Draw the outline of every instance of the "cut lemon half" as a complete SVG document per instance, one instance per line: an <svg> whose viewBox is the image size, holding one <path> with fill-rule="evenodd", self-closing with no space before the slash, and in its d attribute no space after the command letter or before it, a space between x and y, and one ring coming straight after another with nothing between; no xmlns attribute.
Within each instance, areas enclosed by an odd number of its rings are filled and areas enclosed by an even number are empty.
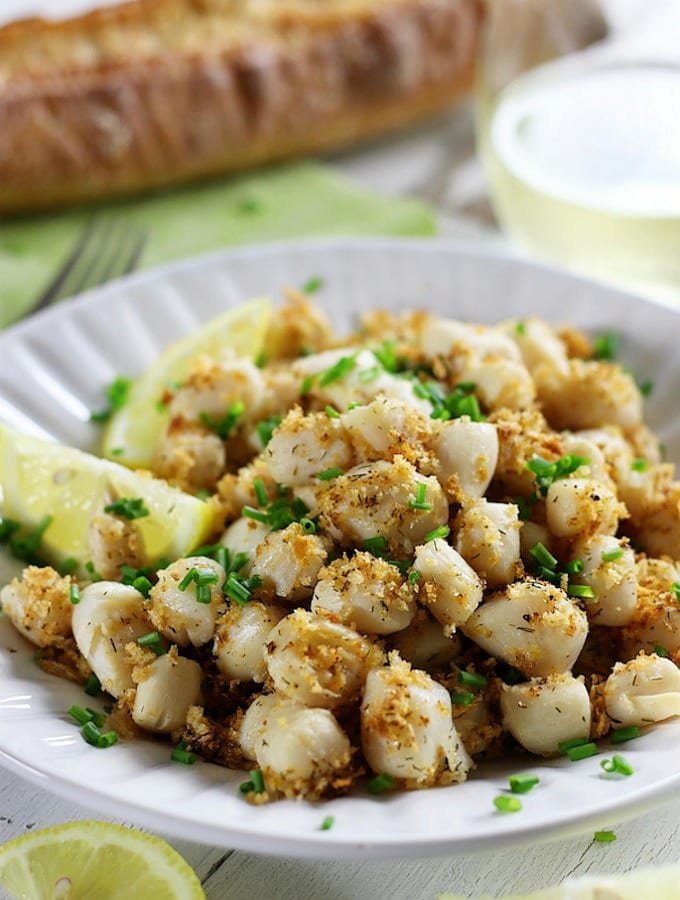
<svg viewBox="0 0 680 900"><path fill-rule="evenodd" d="M149 514L132 521L142 540L147 565L163 558L174 559L184 556L210 537L215 527L215 514L212 506L161 481L132 471L122 466L69 447L36 438L5 426L0 426L0 482L3 494L3 515L19 522L26 528L36 528L48 515L52 519L42 536L39 554L55 564L74 557L82 566L89 560L88 525L93 514L102 510L106 504L121 498L141 499Z"/></svg>
<svg viewBox="0 0 680 900"><path fill-rule="evenodd" d="M92 900L136 900L205 900L205 894L195 873L181 856L162 839L133 829L100 821L80 821L40 830L8 842L0 848L0 884L15 900Z"/></svg>
<svg viewBox="0 0 680 900"><path fill-rule="evenodd" d="M680 900L680 864L662 867L643 869L620 876L586 876L568 880L564 884L526 895L516 895L501 897L497 900L605 900L673 900ZM441 894L438 900L494 900L488 896L469 898L456 894Z"/></svg>
<svg viewBox="0 0 680 900"><path fill-rule="evenodd" d="M225 350L233 350L240 356L256 357L262 350L271 315L271 302L263 297L249 301L214 318L193 334L168 346L149 368L133 383L125 405L113 414L104 432L102 444L102 455L131 467L149 467L157 441L167 421L167 412L159 403L169 386L182 381L188 373L193 359L200 355L205 355L215 360L224 355Z"/></svg>

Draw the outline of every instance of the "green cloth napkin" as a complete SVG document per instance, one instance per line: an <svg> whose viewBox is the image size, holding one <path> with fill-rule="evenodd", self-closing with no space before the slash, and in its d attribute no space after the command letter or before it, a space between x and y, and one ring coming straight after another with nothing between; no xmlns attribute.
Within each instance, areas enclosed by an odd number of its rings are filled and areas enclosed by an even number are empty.
<svg viewBox="0 0 680 900"><path fill-rule="evenodd" d="M416 201L384 197L363 188L324 165L309 162L280 166L245 176L215 180L159 194L108 203L36 217L7 220L0 224L0 327L19 318L32 307L37 297L53 278L93 213L146 227L150 235L138 267L145 268L170 260L225 247L263 241L309 236L388 235L429 236L437 231L432 211Z"/></svg>

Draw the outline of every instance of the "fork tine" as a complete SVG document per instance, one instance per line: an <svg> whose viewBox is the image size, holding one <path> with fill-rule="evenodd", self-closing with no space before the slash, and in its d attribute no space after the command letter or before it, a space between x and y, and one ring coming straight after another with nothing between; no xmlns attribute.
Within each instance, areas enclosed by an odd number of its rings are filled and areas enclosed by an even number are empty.
<svg viewBox="0 0 680 900"><path fill-rule="evenodd" d="M38 298L29 312L34 313L46 307L55 301L65 296L62 292L65 283L96 232L98 225L98 217L92 216L73 246L72 250L53 279Z"/></svg>
<svg viewBox="0 0 680 900"><path fill-rule="evenodd" d="M78 266L73 269L73 276L65 286L66 292L63 297L75 295L107 279L99 277L102 261L106 272L107 258L115 254L117 250L116 231L116 223L109 219L102 219L97 231L81 256Z"/></svg>

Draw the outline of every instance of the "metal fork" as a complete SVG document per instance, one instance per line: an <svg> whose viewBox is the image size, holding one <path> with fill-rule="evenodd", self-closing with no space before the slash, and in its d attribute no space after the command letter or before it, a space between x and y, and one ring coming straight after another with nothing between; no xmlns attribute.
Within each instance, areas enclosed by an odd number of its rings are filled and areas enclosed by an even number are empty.
<svg viewBox="0 0 680 900"><path fill-rule="evenodd" d="M137 267L148 237L147 229L121 221L95 216L89 222L75 243L70 253L50 283L27 312L34 313L56 302L131 272Z"/></svg>

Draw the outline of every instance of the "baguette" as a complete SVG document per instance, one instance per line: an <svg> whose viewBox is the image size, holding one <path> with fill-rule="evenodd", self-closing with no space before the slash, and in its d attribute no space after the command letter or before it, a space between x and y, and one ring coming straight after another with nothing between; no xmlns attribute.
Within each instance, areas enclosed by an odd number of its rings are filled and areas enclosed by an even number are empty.
<svg viewBox="0 0 680 900"><path fill-rule="evenodd" d="M281 159L348 145L432 114L469 89L482 11L482 0L135 0L63 22L28 20L0 28L0 211L6 213L58 206L67 203L147 190Z"/></svg>

